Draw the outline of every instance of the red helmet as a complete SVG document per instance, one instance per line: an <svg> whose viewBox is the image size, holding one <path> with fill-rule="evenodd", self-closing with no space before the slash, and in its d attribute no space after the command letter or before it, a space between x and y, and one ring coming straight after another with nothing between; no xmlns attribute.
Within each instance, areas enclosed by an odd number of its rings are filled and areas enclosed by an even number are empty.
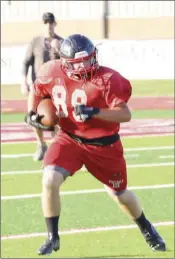
<svg viewBox="0 0 175 259"><path fill-rule="evenodd" d="M63 71L67 74L68 77L74 80L90 80L94 77L99 66L97 59L97 50L96 48L90 40L86 37L80 34L73 34L64 40L61 46L60 53L61 63Z"/></svg>

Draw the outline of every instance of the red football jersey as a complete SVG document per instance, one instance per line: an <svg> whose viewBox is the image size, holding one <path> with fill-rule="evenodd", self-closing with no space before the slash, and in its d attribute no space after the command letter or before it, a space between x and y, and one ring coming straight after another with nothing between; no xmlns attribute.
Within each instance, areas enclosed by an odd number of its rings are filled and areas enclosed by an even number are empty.
<svg viewBox="0 0 175 259"><path fill-rule="evenodd" d="M34 88L36 95L43 96L50 96L57 110L59 118L59 126L65 131L84 138L96 138L111 135L119 131L120 125L119 123L110 122L93 118L85 122L81 121L80 117L75 115L74 110L75 105L79 104L83 104L90 107L107 108L112 108L123 102L127 102L129 100L132 91L130 82L116 71L107 67L100 67L96 75L92 80L85 83L75 81L69 78L62 70L60 60L54 60L46 63L42 66L38 73L37 78L34 84Z"/></svg>

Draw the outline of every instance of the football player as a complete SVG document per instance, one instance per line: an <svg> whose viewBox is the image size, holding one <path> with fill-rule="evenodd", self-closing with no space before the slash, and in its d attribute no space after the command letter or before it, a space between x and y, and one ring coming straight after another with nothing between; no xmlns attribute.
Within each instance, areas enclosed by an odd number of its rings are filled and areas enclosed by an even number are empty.
<svg viewBox="0 0 175 259"><path fill-rule="evenodd" d="M44 158L43 166L42 195L42 205L48 233L48 238L44 244L39 248L38 253L40 255L50 254L53 250L57 251L60 247L60 239L58 230L58 226L60 215L60 187L67 177L72 176L84 165L91 174L97 179L103 183L108 193L120 207L138 226L144 238L152 250L166 251L165 243L154 227L146 217L139 202L134 193L127 189L127 172L123 149L119 134L120 124L131 120L131 112L127 104L132 92L130 82L118 72L107 67L99 66L97 56L97 50L93 43L85 36L78 34L74 34L65 39L62 44L60 52L61 60L47 62L41 68L32 90L29 95L28 110L26 117L26 122L35 127L47 130L52 128L44 126L40 123L40 118L36 113L37 105L44 96L49 95L58 111L60 130L55 140L48 149Z"/></svg>

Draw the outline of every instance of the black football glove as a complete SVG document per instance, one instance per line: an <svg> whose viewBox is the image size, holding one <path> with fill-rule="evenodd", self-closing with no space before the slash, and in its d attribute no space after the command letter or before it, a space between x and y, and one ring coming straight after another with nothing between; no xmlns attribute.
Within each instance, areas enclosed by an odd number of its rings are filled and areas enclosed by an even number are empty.
<svg viewBox="0 0 175 259"><path fill-rule="evenodd" d="M76 105L75 108L75 112L76 116L80 116L80 119L85 122L86 121L92 118L93 116L94 115L99 113L100 111L100 109L98 108L88 107L84 105Z"/></svg>
<svg viewBox="0 0 175 259"><path fill-rule="evenodd" d="M25 116L24 121L28 124L35 128L40 129L46 131L54 131L55 127L53 126L46 126L41 123L41 120L44 116L43 115L41 116L38 114L32 111L30 112Z"/></svg>

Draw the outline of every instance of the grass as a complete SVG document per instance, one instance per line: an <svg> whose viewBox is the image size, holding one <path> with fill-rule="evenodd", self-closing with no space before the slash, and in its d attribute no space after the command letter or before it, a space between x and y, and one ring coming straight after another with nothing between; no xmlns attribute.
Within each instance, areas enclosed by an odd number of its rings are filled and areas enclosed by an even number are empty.
<svg viewBox="0 0 175 259"><path fill-rule="evenodd" d="M174 94L174 80L131 80L131 82L133 90L133 96L173 96ZM4 100L22 100L27 98L23 96L20 91L20 86L18 85L1 85L1 99Z"/></svg>
<svg viewBox="0 0 175 259"><path fill-rule="evenodd" d="M172 136L163 136L157 137L143 136L145 137L137 138L124 138L126 137L121 138L122 142L123 142L124 148L129 148L145 146L144 147L158 146L156 147L163 146L170 146L174 145L174 137ZM36 143L28 143L22 142L24 143L12 144L8 144L2 143L1 146L1 155L6 154L13 154L30 153L35 151L35 149ZM35 163L35 167L37 167L37 163ZM15 147L18 146L17 148Z"/></svg>
<svg viewBox="0 0 175 259"><path fill-rule="evenodd" d="M167 227L158 227L158 231L163 235L168 245L168 251L164 253L153 252L148 248L137 229L123 230L117 231L88 233L84 234L70 235L63 235L61 238L61 251L52 254L52 258L140 258L174 258L174 229L171 225ZM39 258L36 254L36 250L40 245L43 241L43 237L36 237L38 238L15 240L13 240L13 246L11 246L12 240L2 241L2 257L11 258L15 258L12 256L16 256L18 258ZM41 258L48 258L46 255ZM14 252L14 247L16 248Z"/></svg>
<svg viewBox="0 0 175 259"><path fill-rule="evenodd" d="M133 91L132 95L135 96L174 96L174 80L133 80L133 81L131 80Z"/></svg>
<svg viewBox="0 0 175 259"><path fill-rule="evenodd" d="M174 258L174 225L169 226L159 226L157 229L166 241L168 250L164 253L152 252L145 242L137 228L133 229L128 229L105 231L98 231L86 233L76 233L68 235L61 234L61 251L52 254L52 258L126 258ZM127 148L174 146L174 136L145 136L140 138L122 138L128 169L128 184L130 187L135 186L144 186L170 184L174 183L174 165L161 166L160 163L174 163L174 149L168 149L137 151L127 151ZM62 204L62 212L60 220L60 231L66 230L114 226L125 226L133 223L126 215L122 213L112 200L103 192L99 193L93 193L77 195L76 194L61 196ZM32 156L11 158L2 158L6 154L34 154L36 143L22 143L20 144L1 144L1 170L3 173L1 176L1 193L2 197L9 196L31 194L40 194L42 187L41 183L42 179L42 163L33 161ZM15 199L1 200L1 236L16 235L39 232L46 232L45 223L42 214L40 197L23 199L25 198ZM171 186L167 188L147 189L133 190L138 197L147 216L153 222L159 222L174 221L174 190ZM1 241L1 258L38 258L36 251L46 237L30 237L18 239L10 239ZM133 96L174 96L174 80L135 80L131 81L133 89ZM61 191L70 191L92 189L100 189L104 186L95 179L86 171L78 171L75 176L68 179L61 187ZM174 118L174 110L144 110L142 111L133 111L133 119L154 118ZM20 100L25 99L20 92L20 85L1 85L1 96L2 100ZM1 123L24 122L24 113L12 114L3 113L1 116ZM142 165L142 167L131 168L130 165ZM31 173L31 170L39 170L41 172ZM16 171L22 174L17 174L13 173L5 174ZM153 163L159 164L156 166L149 166ZM26 174L22 173L23 170L28 171ZM144 166L146 163L149 167Z"/></svg>
<svg viewBox="0 0 175 259"><path fill-rule="evenodd" d="M174 110L135 110L137 111L132 111L132 118L135 119L139 119L156 118L173 118L174 116ZM6 123L13 122L13 123L20 122L24 122L24 116L27 114L23 113L2 113L1 116L1 121L2 123Z"/></svg>
<svg viewBox="0 0 175 259"><path fill-rule="evenodd" d="M132 165L132 164L151 163L160 163L165 161L161 158L159 157L163 156L172 156L172 158L170 159L166 158L168 159L165 160L169 162L169 160L173 162L173 157L174 151L173 149L170 149L166 150L149 150L141 151L125 152L126 159L128 163ZM26 163L28 166L28 170L37 170L41 169L41 162L36 163L33 161L31 161L32 156L28 157L24 157L19 159L20 158L16 158L10 159L14 162L10 164L9 163L9 159L2 159L1 164L1 169L3 172L6 171L13 171L26 170Z"/></svg>
<svg viewBox="0 0 175 259"><path fill-rule="evenodd" d="M133 224L133 222L125 215L123 215L119 208L106 193L95 193L91 194L71 195L62 196L62 217L60 220L60 227L61 231L73 229L88 228L92 228L104 226L124 225ZM5 200L2 202L1 235L4 236L10 234L19 234L39 232L44 232L45 230L44 220L42 217L40 198L33 198L31 199ZM172 221L174 216L174 211L172 210L173 202L173 188L166 188L168 189L144 190L136 190L133 192L137 195L149 217L152 222ZM157 195L162 202L161 206L157 199ZM20 222L16 223L16 219L20 219ZM152 199L146 199L150 195ZM81 206L77 206L77 200L80 205ZM150 209L154 205L152 209L152 215Z"/></svg>
<svg viewBox="0 0 175 259"><path fill-rule="evenodd" d="M174 258L174 227L172 226L159 226L157 229L166 241L168 249L165 253L157 252L153 253L147 245L141 235L138 229L131 229L100 231L67 235L61 235L61 251L52 254L52 258L86 258L90 257L99 258L107 257L118 258L126 257L133 258ZM61 197L62 203L62 215L60 219L60 231L75 229L80 229L97 227L122 226L133 224L133 222L124 214L119 209L106 193L102 192L77 195L66 195ZM40 198L32 198L24 199L18 199L2 200L1 205L1 232L2 236L15 235L38 232L45 232L45 224L42 215ZM174 146L174 141L173 136L163 136L151 137L147 136L142 138L124 138L122 139L125 150L126 159L128 165L136 164L167 163L175 161L172 157L161 160L159 156L171 156L173 155L173 149L169 149L138 151L127 151L127 148ZM170 188L134 190L134 192L138 197L148 218L153 222L165 222L174 220L174 188ZM130 187L135 186L170 184L174 183L174 166L170 166L142 167L128 168L128 182ZM26 174L1 175L1 196L30 194L41 192L41 183L42 173L31 174L30 172ZM39 246L43 242L45 237L30 237L32 238L13 239L3 240L1 244L1 258L38 258L36 251ZM79 171L75 176L67 180L61 188L61 191L68 191L103 188L102 184L85 171ZM7 172L17 170L41 170L41 163L33 162L32 157L22 158L1 158L1 170ZM18 154L33 153L35 149L35 143L26 143L22 144L1 144L1 155L6 154Z"/></svg>
<svg viewBox="0 0 175 259"><path fill-rule="evenodd" d="M25 193L27 194L40 193L42 188L41 183L42 177L42 173L30 174L30 171L26 176L25 174L19 175L3 175L2 180L1 196L16 195L22 195ZM154 178L152 178L152 175L153 170L150 170L150 168L128 168L128 182L129 186L134 184L140 186L149 185L151 177L152 179L151 183L152 185L157 184L156 179L162 174L158 184L171 184L174 180L174 173L173 166L169 166L165 167L157 166L154 174ZM61 187L61 191L70 191L68 190L75 191L73 190L92 189L103 188L103 185L86 172L82 172L80 171L73 177L67 180ZM30 182L30 185L21 185L22 182ZM145 173L147 177L144 182L142 178ZM166 175L163 173L166 169ZM133 177L135 180L133 184ZM171 161L172 163L172 158Z"/></svg>

